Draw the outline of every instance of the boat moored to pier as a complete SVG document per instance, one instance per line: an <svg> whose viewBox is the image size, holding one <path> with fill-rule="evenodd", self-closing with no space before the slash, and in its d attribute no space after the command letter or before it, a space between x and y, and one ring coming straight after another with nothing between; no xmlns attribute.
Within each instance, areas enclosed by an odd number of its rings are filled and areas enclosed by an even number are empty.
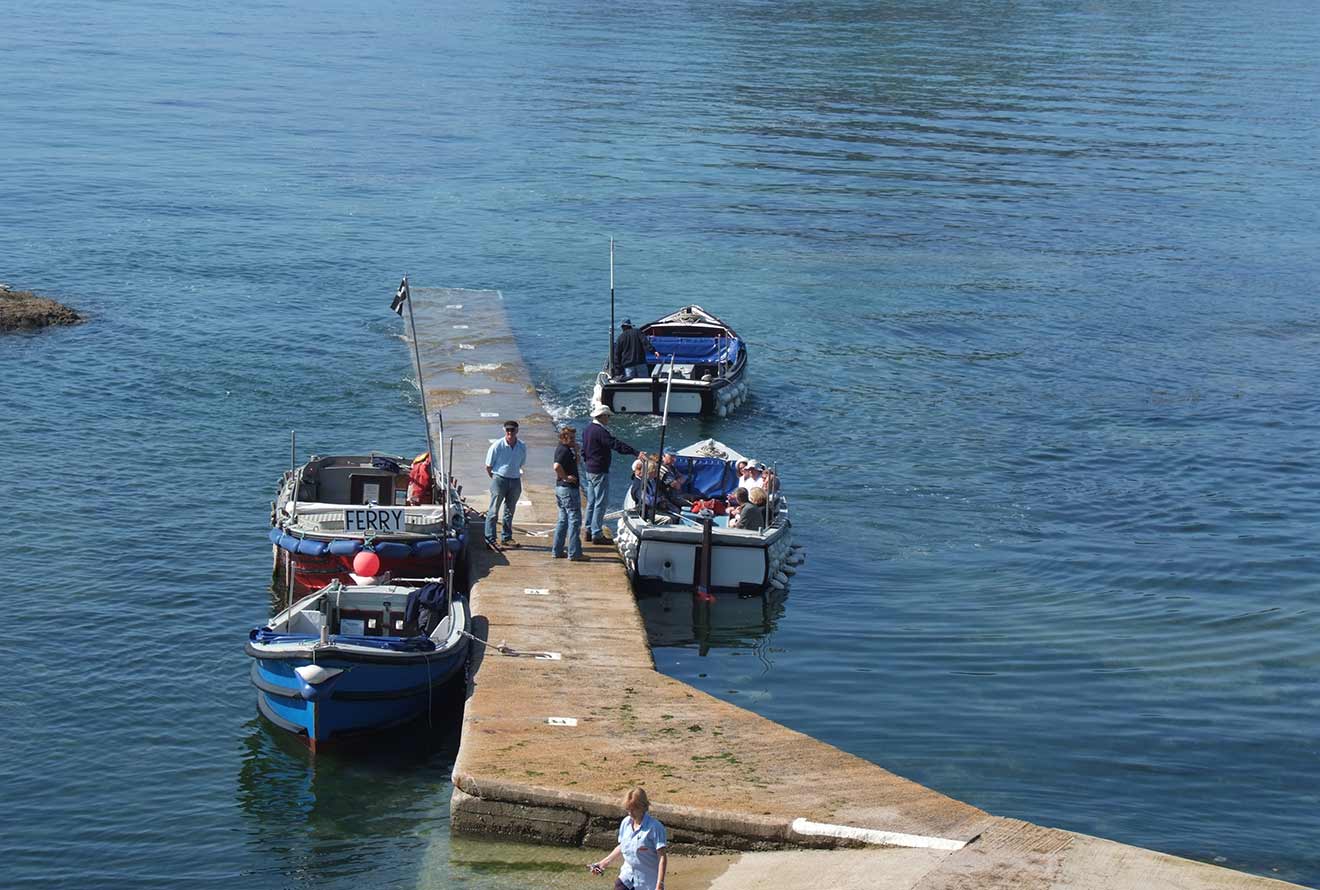
<svg viewBox="0 0 1320 890"><path fill-rule="evenodd" d="M464 558L467 535L465 514L458 493L451 483L447 490L449 511L447 518L440 503L445 498L432 473L420 490L415 483L411 492L409 462L398 456L373 455L312 457L307 463L284 473L272 510L270 537L273 547L275 587L292 587L293 596L303 596L335 580L352 584L356 561L363 552L374 555L372 576L415 577L444 576L447 570L446 551L456 564Z"/></svg>
<svg viewBox="0 0 1320 890"><path fill-rule="evenodd" d="M748 528L732 527L726 515L711 515L709 532L701 515L687 510L654 509L638 503L636 484L627 494L614 539L634 584L642 588L693 587L707 592L728 591L749 594L788 587L788 573L796 559L792 544L788 501L778 492L768 494L763 511L764 522ZM739 487L737 463L748 459L713 439L708 439L676 452L673 469L684 481L681 495L687 499L722 501ZM709 547L708 578L703 578L703 560Z"/></svg>
<svg viewBox="0 0 1320 890"><path fill-rule="evenodd" d="M470 614L463 596L447 596L444 582L435 581L418 588L393 585L347 586L335 581L274 616L267 625L251 630L245 652L254 659L251 674L260 712L275 725L303 737L314 751L325 743L355 734L386 729L428 714L448 683L463 677L469 653Z"/></svg>

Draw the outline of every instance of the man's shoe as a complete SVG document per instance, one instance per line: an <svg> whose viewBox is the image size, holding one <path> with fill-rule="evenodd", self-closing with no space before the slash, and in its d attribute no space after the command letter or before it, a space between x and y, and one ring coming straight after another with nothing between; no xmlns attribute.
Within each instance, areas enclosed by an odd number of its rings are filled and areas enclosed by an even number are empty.
<svg viewBox="0 0 1320 890"><path fill-rule="evenodd" d="M562 559L566 558L566 554L561 553L557 554L552 554L552 559Z"/></svg>
<svg viewBox="0 0 1320 890"><path fill-rule="evenodd" d="M514 539L508 539L501 542L501 546L507 548L519 549L522 545Z"/></svg>
<svg viewBox="0 0 1320 890"><path fill-rule="evenodd" d="M580 554L576 556L569 557L570 561L582 562L591 561L590 557L589 557L584 554Z"/></svg>
<svg viewBox="0 0 1320 890"><path fill-rule="evenodd" d="M592 544L603 545L609 545L612 541L603 534L595 536L592 540Z"/></svg>

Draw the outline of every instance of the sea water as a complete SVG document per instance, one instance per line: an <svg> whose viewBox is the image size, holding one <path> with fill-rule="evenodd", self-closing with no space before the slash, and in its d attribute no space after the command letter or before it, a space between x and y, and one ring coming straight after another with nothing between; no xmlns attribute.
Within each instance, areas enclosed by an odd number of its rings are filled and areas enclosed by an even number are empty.
<svg viewBox="0 0 1320 890"><path fill-rule="evenodd" d="M752 398L731 420L674 420L669 442L713 436L780 468L806 559L786 596L718 621L675 599L644 603L661 671L990 811L1302 882L1320 884L1320 716L1316 440L1320 430L1317 173L1320 20L1309 3L904 2L214 4L130 1L9 7L2 20L0 279L62 298L90 315L82 327L0 338L0 497L6 517L0 789L0 882L9 887L577 887L581 854L449 838L447 824L453 726L354 757L315 757L256 716L243 639L269 611L268 507L295 428L300 452L421 451L424 441L400 323L386 308L396 282L501 289L536 382L555 416L581 424L608 341L608 237L617 237L617 307L638 324L693 301L726 318L749 342ZM616 430L638 446L656 444L656 422L630 418Z"/></svg>

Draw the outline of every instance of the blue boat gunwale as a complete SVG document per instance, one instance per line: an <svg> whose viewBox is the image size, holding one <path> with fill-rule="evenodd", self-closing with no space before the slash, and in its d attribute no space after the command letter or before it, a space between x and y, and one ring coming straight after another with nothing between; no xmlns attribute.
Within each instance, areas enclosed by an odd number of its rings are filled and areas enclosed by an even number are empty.
<svg viewBox="0 0 1320 890"><path fill-rule="evenodd" d="M258 661L309 661L313 663L322 658L330 658L351 663L404 666L428 663L445 658L468 647L467 626L471 616L466 598L460 594L449 599L449 632L438 641L428 634L417 634L404 637L385 635L369 639L388 641L426 640L432 643L435 648L427 650L395 650L379 648L369 643L356 644L341 634L330 634L324 644L319 636L308 634L285 634L293 639L265 642L255 641L250 637L245 646L245 653ZM250 633L275 628L282 620L286 623L296 613L307 610L313 603L338 591L354 592L357 588L345 586L336 581L305 596ZM403 588L402 584L363 585L371 590L380 587Z"/></svg>
<svg viewBox="0 0 1320 890"><path fill-rule="evenodd" d="M447 672L442 676L425 683L404 689L396 690L364 691L346 692L332 691L330 698L345 701L391 700L418 696L446 685L456 680L456 672ZM282 687L267 680L261 675L259 664L254 661L250 673L250 681L260 692L288 699L301 699L300 691L291 687ZM452 651L445 654L445 658L452 658L457 653Z"/></svg>

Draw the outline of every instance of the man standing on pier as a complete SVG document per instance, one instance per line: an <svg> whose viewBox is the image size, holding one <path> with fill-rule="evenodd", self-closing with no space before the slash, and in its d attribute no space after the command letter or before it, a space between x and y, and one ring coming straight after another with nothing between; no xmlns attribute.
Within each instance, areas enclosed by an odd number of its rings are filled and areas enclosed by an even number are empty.
<svg viewBox="0 0 1320 890"><path fill-rule="evenodd" d="M630 456L639 453L635 447L614 437L606 427L612 412L608 406L596 405L592 410L592 421L583 434L582 456L586 471L587 501L584 536L588 542L599 544L609 543L602 532L608 494L608 477L613 451Z"/></svg>
<svg viewBox="0 0 1320 890"><path fill-rule="evenodd" d="M517 438L519 425L516 421L510 420L504 423L504 436L491 444L486 457L485 468L491 479L490 493L491 497L486 516L484 533L486 544L493 549L500 549L496 542L496 521L502 503L503 509L502 545L508 547L520 547L513 537L513 516L522 491L521 470L526 460L526 445Z"/></svg>

